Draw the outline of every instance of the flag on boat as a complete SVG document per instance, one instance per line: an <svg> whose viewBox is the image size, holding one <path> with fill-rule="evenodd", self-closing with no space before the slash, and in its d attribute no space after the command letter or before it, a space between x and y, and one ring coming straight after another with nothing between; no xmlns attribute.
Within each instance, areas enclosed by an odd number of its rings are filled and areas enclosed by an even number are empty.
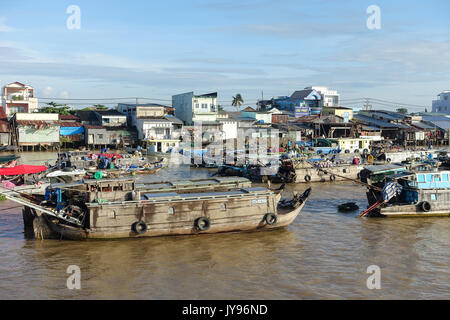
<svg viewBox="0 0 450 320"><path fill-rule="evenodd" d="M393 198L395 196L401 193L402 189L402 186L398 183L394 181L391 181L386 184L382 190L382 192L383 200L386 202Z"/></svg>

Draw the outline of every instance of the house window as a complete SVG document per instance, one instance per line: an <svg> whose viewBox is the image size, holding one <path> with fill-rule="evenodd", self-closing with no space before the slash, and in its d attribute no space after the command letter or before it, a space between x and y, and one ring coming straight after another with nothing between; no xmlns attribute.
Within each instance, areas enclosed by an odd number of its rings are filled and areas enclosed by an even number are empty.
<svg viewBox="0 0 450 320"><path fill-rule="evenodd" d="M195 105L196 110L197 109L199 108L199 104L197 102Z"/></svg>
<svg viewBox="0 0 450 320"><path fill-rule="evenodd" d="M202 104L202 109L207 109L207 104Z"/></svg>
<svg viewBox="0 0 450 320"><path fill-rule="evenodd" d="M103 134L98 134L98 138L101 139L103 139Z"/></svg>

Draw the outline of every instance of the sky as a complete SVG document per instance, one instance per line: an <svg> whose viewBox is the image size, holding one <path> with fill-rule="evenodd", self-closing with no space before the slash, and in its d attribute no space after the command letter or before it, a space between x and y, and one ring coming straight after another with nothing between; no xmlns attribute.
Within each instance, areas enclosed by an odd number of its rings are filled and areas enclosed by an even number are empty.
<svg viewBox="0 0 450 320"><path fill-rule="evenodd" d="M241 93L245 105L254 105L257 99L288 95L307 86L325 86L339 91L343 106L361 107L351 99L368 97L408 104L411 111L423 111L422 106L431 106L431 102L441 91L450 89L450 0L411 1L349 0L259 0L123 1L85 0L33 1L17 0L2 3L0 11L0 86L16 81L33 85L39 98L70 99L101 99L143 97L153 99L138 101L170 104L172 95L192 91L198 94L218 91L220 104L228 106L236 93ZM372 16L365 11L372 5L380 7L380 29L368 29L367 20ZM80 29L68 29L67 24L73 13L66 11L71 4L80 8ZM72 102L75 107L92 102L91 100L59 100ZM97 100L106 103L112 100Z"/></svg>

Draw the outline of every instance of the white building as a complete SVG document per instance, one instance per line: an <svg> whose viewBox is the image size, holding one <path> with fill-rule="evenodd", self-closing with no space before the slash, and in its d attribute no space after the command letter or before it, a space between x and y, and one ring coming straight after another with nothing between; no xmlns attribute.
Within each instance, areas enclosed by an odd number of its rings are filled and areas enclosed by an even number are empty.
<svg viewBox="0 0 450 320"><path fill-rule="evenodd" d="M437 95L439 99L435 100L432 101L432 112L436 112L450 114L450 90L446 90L441 93Z"/></svg>
<svg viewBox="0 0 450 320"><path fill-rule="evenodd" d="M127 122L127 117L123 114L119 112L116 110L111 109L109 110L96 110L94 111L98 118L101 123L102 126L109 127L121 127L126 126Z"/></svg>
<svg viewBox="0 0 450 320"><path fill-rule="evenodd" d="M264 123L269 124L272 122L272 113L268 112L257 111L250 107L248 107L241 111L242 117L246 117L254 119L260 123Z"/></svg>
<svg viewBox="0 0 450 320"><path fill-rule="evenodd" d="M172 105L175 110L175 116L179 119L183 121L185 125L193 125L194 122L199 121L205 121L209 122L217 120L218 113L217 100L217 92L201 95L196 95L192 92L187 92L189 93L185 93L172 96Z"/></svg>
<svg viewBox="0 0 450 320"><path fill-rule="evenodd" d="M36 112L38 108L38 99L34 97L34 90L31 86L23 84L19 82L13 82L3 87L2 94L2 105L5 112L7 116L11 116L18 112L27 113Z"/></svg>
<svg viewBox="0 0 450 320"><path fill-rule="evenodd" d="M306 87L305 90L314 90L318 92L322 97L321 103L320 107L337 107L339 106L339 102L340 96L336 90L331 90L326 87L314 86L310 86L312 87Z"/></svg>

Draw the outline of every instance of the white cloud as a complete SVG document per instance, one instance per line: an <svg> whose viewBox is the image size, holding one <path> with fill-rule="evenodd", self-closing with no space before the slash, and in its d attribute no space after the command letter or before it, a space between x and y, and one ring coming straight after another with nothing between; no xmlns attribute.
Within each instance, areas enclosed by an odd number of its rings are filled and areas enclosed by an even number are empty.
<svg viewBox="0 0 450 320"><path fill-rule="evenodd" d="M46 86L48 87L45 87L43 91L46 96L48 96L52 94L54 90L51 86Z"/></svg>
<svg viewBox="0 0 450 320"><path fill-rule="evenodd" d="M2 16L0 16L0 32L9 32L14 31L14 28L10 27L6 24L7 20L7 18Z"/></svg>
<svg viewBox="0 0 450 320"><path fill-rule="evenodd" d="M60 97L65 99L69 98L69 93L67 91L63 91L60 93Z"/></svg>

